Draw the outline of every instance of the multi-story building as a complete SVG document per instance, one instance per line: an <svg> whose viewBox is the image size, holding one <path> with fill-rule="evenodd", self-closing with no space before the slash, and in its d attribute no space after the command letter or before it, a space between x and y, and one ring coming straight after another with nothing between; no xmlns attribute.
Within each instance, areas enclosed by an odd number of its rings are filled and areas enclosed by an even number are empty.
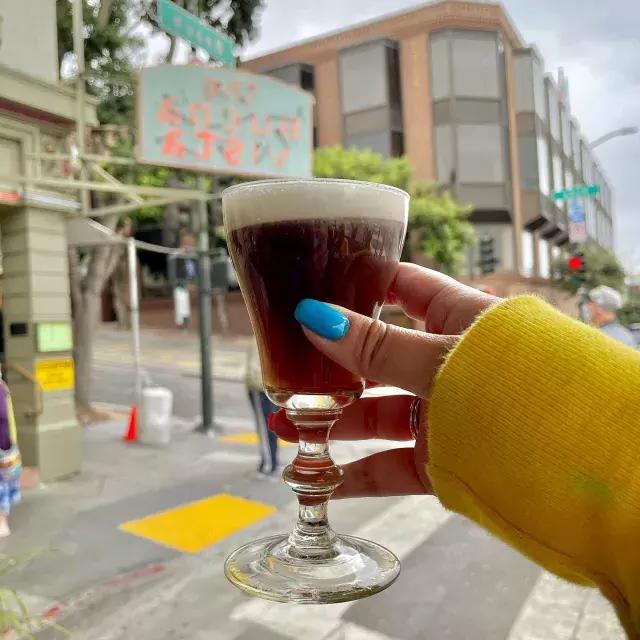
<svg viewBox="0 0 640 640"><path fill-rule="evenodd" d="M545 74L542 59L534 47L526 46L501 5L445 0L314 38L245 62L245 69L266 73L314 92L316 101L315 134L316 144L367 147L388 156L407 154L414 170L414 179L432 181L448 186L460 201L473 203L471 219L479 237L492 239L498 263L497 272L513 282L528 278L541 282L549 277L551 260L568 245L567 207L553 200L553 192L577 184L596 182L601 188L599 196L586 202L589 241L612 247L611 189L570 111L566 80ZM477 272L478 248L468 259L467 276Z"/></svg>

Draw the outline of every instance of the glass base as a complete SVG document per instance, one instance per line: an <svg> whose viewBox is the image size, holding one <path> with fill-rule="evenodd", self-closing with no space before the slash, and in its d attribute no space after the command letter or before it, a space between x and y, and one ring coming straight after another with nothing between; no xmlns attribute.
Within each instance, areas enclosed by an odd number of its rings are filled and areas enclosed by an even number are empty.
<svg viewBox="0 0 640 640"><path fill-rule="evenodd" d="M382 591L393 583L400 573L400 563L396 556L385 548L373 542L350 536L337 536L333 542L330 557L316 558L300 557L292 546L287 535L277 535L249 543L234 551L227 559L225 565L225 575L234 585L251 595L278 602L292 602L302 604L321 604L343 602L360 599Z"/></svg>

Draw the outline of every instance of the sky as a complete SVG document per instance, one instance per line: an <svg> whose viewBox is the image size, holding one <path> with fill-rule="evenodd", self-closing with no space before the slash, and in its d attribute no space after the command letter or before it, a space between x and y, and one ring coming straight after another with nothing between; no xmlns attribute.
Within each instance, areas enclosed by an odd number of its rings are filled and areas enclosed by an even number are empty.
<svg viewBox="0 0 640 640"><path fill-rule="evenodd" d="M571 108L587 138L592 140L609 131L625 126L640 125L640 2L636 0L534 0L504 0L503 4L526 43L535 43L542 56L546 71L557 75L558 66L563 66L569 81ZM340 29L393 12L416 7L425 3L415 0L267 0L261 17L259 35L243 52L243 57L249 57L336 29ZM613 139L597 149L595 154L603 171L613 186L616 251L627 267L640 274L640 134Z"/></svg>

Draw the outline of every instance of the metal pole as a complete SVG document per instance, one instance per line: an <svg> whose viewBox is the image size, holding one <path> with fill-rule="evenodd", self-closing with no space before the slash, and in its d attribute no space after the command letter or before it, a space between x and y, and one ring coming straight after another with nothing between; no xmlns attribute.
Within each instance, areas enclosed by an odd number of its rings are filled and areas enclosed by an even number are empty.
<svg viewBox="0 0 640 640"><path fill-rule="evenodd" d="M84 41L82 36L83 22L83 0L74 0L72 10L72 24L74 52L77 66L76 89L76 141L80 165L80 180L84 182L87 180L87 170L84 159L85 149L85 95L86 91L85 82L85 68ZM85 215L89 210L89 192L83 189L80 192L82 211Z"/></svg>
<svg viewBox="0 0 640 640"><path fill-rule="evenodd" d="M130 315L135 377L135 382L136 404L140 405L142 391L141 370L141 359L139 309L139 298L136 243L134 238L128 238L127 243L127 252L129 279Z"/></svg>
<svg viewBox="0 0 640 640"><path fill-rule="evenodd" d="M198 200L194 205L198 218L198 288L201 365L202 424L200 429L207 434L212 434L214 430L213 415L213 387L211 361L211 334L212 330L211 309L212 302L211 295L211 270L209 250L209 236L207 206L205 200ZM203 175L198 175L197 184L198 189L205 190L205 180Z"/></svg>

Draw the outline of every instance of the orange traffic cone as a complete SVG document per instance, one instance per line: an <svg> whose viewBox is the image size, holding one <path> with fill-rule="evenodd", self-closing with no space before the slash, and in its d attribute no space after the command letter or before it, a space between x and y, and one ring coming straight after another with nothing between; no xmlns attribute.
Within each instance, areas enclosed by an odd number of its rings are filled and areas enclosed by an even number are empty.
<svg viewBox="0 0 640 640"><path fill-rule="evenodd" d="M133 404L130 412L127 430L123 435L122 438L125 442L130 442L137 441L137 415L138 409L136 404Z"/></svg>

